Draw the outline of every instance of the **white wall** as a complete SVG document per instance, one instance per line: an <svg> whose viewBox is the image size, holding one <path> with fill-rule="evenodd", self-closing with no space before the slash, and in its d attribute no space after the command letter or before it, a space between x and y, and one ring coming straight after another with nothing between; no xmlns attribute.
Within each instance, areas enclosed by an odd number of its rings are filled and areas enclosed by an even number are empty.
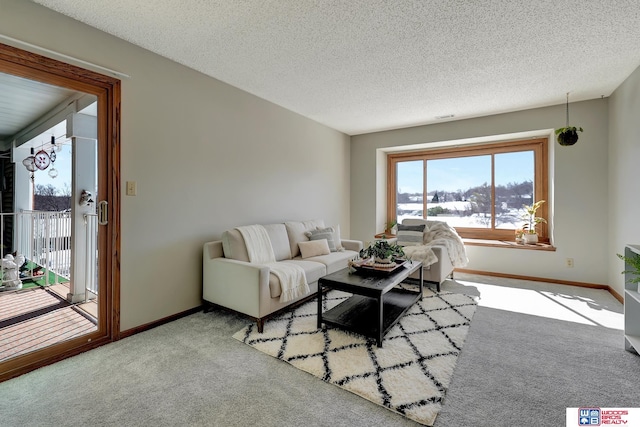
<svg viewBox="0 0 640 427"><path fill-rule="evenodd" d="M598 284L607 284L607 261L611 254L607 250L608 191L607 182L608 99L590 101L570 104L571 124L585 128L576 146L561 147L554 141L550 144L551 158L550 183L554 245L558 248L555 252L467 246L470 262L467 269ZM352 238L370 241L375 233L382 231L385 220L386 192L383 181L378 178L376 187L376 170L385 174L383 149L456 140L526 132L550 134L551 130L565 125L565 104L552 107L542 108L485 117L356 136L352 137L351 154ZM569 257L574 259L575 268L566 268L564 260Z"/></svg>
<svg viewBox="0 0 640 427"><path fill-rule="evenodd" d="M138 181L138 197L121 196L121 330L126 330L198 306L201 302L202 243L219 237L224 230L235 226L298 219L324 218L327 224L340 224L344 238L350 235L349 218L349 137L254 96L32 3L16 0L0 0L0 34L60 52L128 74L131 78L122 81L121 181Z"/></svg>
<svg viewBox="0 0 640 427"><path fill-rule="evenodd" d="M620 273L624 268L624 263L615 256L616 252L622 254L625 244L640 244L640 196L639 187L640 177L639 172L640 152L640 70L638 67L632 74L612 95L609 102L609 184L608 188L610 205L609 216L609 235L607 257L609 268L609 283L619 294L623 296L624 278Z"/></svg>

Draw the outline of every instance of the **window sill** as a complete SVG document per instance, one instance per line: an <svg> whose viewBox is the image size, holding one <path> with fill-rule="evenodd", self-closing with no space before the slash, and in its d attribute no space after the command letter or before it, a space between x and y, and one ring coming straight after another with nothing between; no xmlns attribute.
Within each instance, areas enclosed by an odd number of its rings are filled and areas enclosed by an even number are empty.
<svg viewBox="0 0 640 427"><path fill-rule="evenodd" d="M549 244L544 243L530 244L518 244L514 241L490 240L484 239L480 239L462 238L464 244L470 246L478 246L493 247L513 249L533 250L552 251L556 251L555 247Z"/></svg>

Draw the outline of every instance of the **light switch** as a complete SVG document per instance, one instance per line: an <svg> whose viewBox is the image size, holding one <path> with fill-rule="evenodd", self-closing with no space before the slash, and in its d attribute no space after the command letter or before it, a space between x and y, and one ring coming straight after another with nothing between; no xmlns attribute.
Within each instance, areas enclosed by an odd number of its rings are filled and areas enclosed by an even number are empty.
<svg viewBox="0 0 640 427"><path fill-rule="evenodd" d="M126 195L129 196L136 196L137 194L137 185L136 181L127 181L126 184Z"/></svg>

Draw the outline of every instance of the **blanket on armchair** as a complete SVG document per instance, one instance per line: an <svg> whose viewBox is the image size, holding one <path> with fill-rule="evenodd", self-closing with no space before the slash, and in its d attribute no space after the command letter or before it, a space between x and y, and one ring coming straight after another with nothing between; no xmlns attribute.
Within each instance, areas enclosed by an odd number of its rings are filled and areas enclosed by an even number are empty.
<svg viewBox="0 0 640 427"><path fill-rule="evenodd" d="M466 252L463 241L454 229L446 223L442 222L437 222L428 229L424 229L423 240L423 245L407 246L402 248L409 259L422 262L425 267L439 261L431 248L433 246L446 246L452 265L457 268L465 267L468 263Z"/></svg>
<svg viewBox="0 0 640 427"><path fill-rule="evenodd" d="M425 233L425 241L427 246L432 245L442 245L446 247L449 254L452 265L457 268L465 267L468 263L466 252L463 241L455 230L454 228L443 222L438 222L429 228L428 232Z"/></svg>
<svg viewBox="0 0 640 427"><path fill-rule="evenodd" d="M421 261L424 267L437 263L438 259L431 247L422 244L420 245L404 246L403 250L407 258L408 259L414 261Z"/></svg>
<svg viewBox="0 0 640 427"><path fill-rule="evenodd" d="M249 226L237 227L245 242L250 262L258 264L263 264L269 267L271 272L279 279L281 287L281 291L280 302L288 302L302 296L307 295L310 291L303 268L295 264L277 262L274 254L272 245L266 230L262 225L253 225Z"/></svg>

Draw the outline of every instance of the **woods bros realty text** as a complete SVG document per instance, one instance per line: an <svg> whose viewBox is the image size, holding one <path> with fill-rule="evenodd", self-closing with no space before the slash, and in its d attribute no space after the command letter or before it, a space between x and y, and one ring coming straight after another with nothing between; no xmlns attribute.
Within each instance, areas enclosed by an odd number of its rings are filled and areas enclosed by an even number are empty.
<svg viewBox="0 0 640 427"><path fill-rule="evenodd" d="M566 415L566 426L594 426L617 425L640 426L640 408L600 408L594 407L586 408L567 408Z"/></svg>

